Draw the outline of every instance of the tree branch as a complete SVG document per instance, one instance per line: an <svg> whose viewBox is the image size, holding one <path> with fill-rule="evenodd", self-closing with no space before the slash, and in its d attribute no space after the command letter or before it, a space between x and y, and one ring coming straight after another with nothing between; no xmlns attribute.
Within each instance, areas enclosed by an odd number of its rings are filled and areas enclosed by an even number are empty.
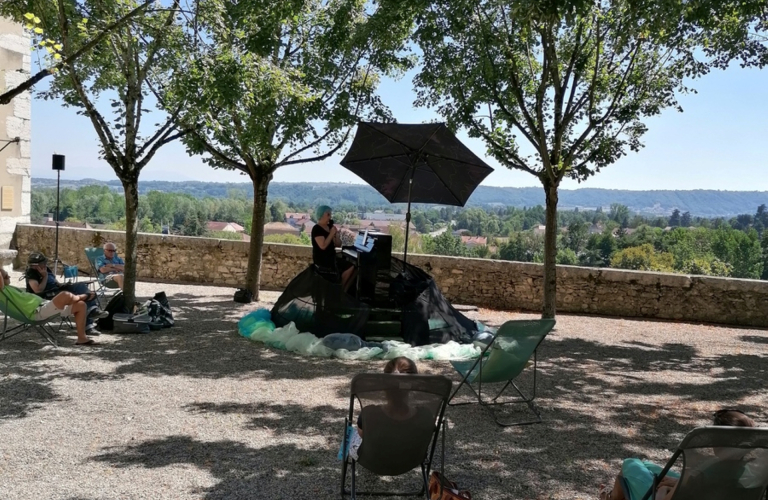
<svg viewBox="0 0 768 500"><path fill-rule="evenodd" d="M145 2L121 18L105 27L97 36L87 42L79 49L70 55L62 58L63 59L49 69L45 69L40 71L26 81L16 87L7 91L0 95L0 105L4 105L9 104L12 99L18 95L26 91L31 89L34 85L54 72L68 66L84 54L100 43L108 35L114 30L138 14L148 6L154 2L154 0L146 0Z"/></svg>
<svg viewBox="0 0 768 500"><path fill-rule="evenodd" d="M147 52L146 59L143 66L139 69L138 78L139 81L144 80L149 69L157 52L160 48L162 40L169 29L173 25L174 19L179 9L179 0L174 0L171 8L160 32L160 34L155 37L152 42L147 48Z"/></svg>
<svg viewBox="0 0 768 500"><path fill-rule="evenodd" d="M116 142L105 120L95 107L88 97L79 78L76 73L73 62L71 60L67 66L67 72L74 88L81 100L102 144L106 158L119 175L122 171L122 164L123 156L116 146ZM64 9L64 2L58 2L58 15L59 23L62 34L62 44L66 52L69 46L68 23Z"/></svg>

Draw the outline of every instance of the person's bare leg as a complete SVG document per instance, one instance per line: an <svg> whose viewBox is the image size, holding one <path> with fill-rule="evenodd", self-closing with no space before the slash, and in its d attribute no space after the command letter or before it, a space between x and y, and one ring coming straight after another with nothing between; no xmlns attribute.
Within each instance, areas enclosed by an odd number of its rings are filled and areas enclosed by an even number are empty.
<svg viewBox="0 0 768 500"><path fill-rule="evenodd" d="M355 267L351 267L342 273L342 283L343 289L346 293L354 279L356 269Z"/></svg>
<svg viewBox="0 0 768 500"><path fill-rule="evenodd" d="M86 311L86 306L85 302L79 301L72 305L72 309L75 319L77 333L78 343L84 343L90 340L85 331L86 319L87 316Z"/></svg>
<svg viewBox="0 0 768 500"><path fill-rule="evenodd" d="M62 310L69 305L75 319L78 343L83 343L89 340L85 332L86 314L87 310L85 302L87 295L75 295L68 292L61 292L55 296L52 300L57 309Z"/></svg>
<svg viewBox="0 0 768 500"><path fill-rule="evenodd" d="M605 494L600 494L600 500L627 500L625 496L622 488L620 479L622 475L618 475L615 480L613 487L611 491Z"/></svg>
<svg viewBox="0 0 768 500"><path fill-rule="evenodd" d="M111 280L115 282L118 286L121 291L123 289L124 277L124 275L122 274L117 274L112 276L111 275Z"/></svg>

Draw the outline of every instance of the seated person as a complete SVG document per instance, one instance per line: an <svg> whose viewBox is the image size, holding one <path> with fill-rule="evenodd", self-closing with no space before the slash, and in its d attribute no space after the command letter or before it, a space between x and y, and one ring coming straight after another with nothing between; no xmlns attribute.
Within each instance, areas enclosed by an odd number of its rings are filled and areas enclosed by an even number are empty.
<svg viewBox="0 0 768 500"><path fill-rule="evenodd" d="M640 500L645 493L653 486L654 475L660 473L663 468L649 462L645 462L635 458L624 460L621 473L616 479L612 488L601 487L599 499L604 500ZM714 415L713 426L754 427L756 422L739 410L724 409L717 411ZM671 500L679 481L679 475L671 471L659 481L655 495L650 497L650 500ZM718 470L717 474L710 473L705 474L715 480L723 480L728 469L744 469L741 461L730 463L724 460L710 466ZM626 480L631 498L627 499L621 485L622 477ZM739 479L740 472L733 477Z"/></svg>
<svg viewBox="0 0 768 500"><path fill-rule="evenodd" d="M88 297L84 294L78 295L65 291L59 292L50 300L46 300L35 294L24 292L10 285L10 276L5 270L1 268L0 290L14 301L20 312L30 319L36 321L41 321L52 317L58 314L63 317L74 316L77 332L77 338L76 345L80 346L89 345L96 345L96 343L86 335L86 301Z"/></svg>
<svg viewBox="0 0 768 500"><path fill-rule="evenodd" d="M323 205L317 208L316 213L317 222L313 227L311 233L311 242L313 249L313 261L321 273L326 273L341 277L341 283L344 291L347 291L355 276L355 266L343 259L337 258L335 248L341 246L341 241L338 231L331 218L332 212L330 207Z"/></svg>
<svg viewBox="0 0 768 500"><path fill-rule="evenodd" d="M33 252L28 256L28 266L25 273L26 283L26 291L37 295L46 300L50 300L62 291L67 291L74 295L85 296L87 315L85 328L89 335L100 335L94 324L95 319L106 317L108 314L100 309L95 293L90 291L86 283L59 283L50 268L47 267L47 258L43 253Z"/></svg>
<svg viewBox="0 0 768 500"><path fill-rule="evenodd" d="M426 447L431 440L435 424L435 418L427 408L411 406L408 399L408 391L392 390L386 393L386 403L382 405L372 405L364 407L357 421L359 440L353 438L353 442L358 441L359 454L363 453L365 445L363 439L363 421L369 425L373 422L377 427L386 425L391 432L372 437L368 435L368 445L378 449L386 448L390 445L388 437L394 435L402 437L407 433L413 435L413 439L408 439L398 444L398 449L404 452L410 452L403 447L419 450ZM415 363L411 359L404 357L398 357L389 361L384 368L384 373L395 374L419 374Z"/></svg>
<svg viewBox="0 0 768 500"><path fill-rule="evenodd" d="M95 265L99 274L99 278L108 281L114 281L122 291L123 288L124 278L124 260L117 255L117 249L115 244L111 242L107 242L103 246L104 255L96 259Z"/></svg>

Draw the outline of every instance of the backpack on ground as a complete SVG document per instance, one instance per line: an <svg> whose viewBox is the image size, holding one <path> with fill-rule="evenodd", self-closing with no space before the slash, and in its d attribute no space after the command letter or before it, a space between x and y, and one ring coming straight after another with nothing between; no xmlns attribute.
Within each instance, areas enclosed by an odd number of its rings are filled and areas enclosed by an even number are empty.
<svg viewBox="0 0 768 500"><path fill-rule="evenodd" d="M108 317L102 318L97 321L98 328L104 330L113 330L114 326L114 314L130 314L126 306L124 296L122 291L118 291L109 301L104 309L109 315Z"/></svg>
<svg viewBox="0 0 768 500"><path fill-rule="evenodd" d="M161 325L162 328L168 328L174 326L174 322L172 313L169 302L165 293L163 292L158 292L147 304L147 313L152 323Z"/></svg>

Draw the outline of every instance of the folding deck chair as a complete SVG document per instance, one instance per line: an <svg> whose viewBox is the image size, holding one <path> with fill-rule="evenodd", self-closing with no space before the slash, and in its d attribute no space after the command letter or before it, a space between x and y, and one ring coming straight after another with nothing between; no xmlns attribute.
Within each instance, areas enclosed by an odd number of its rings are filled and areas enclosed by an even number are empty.
<svg viewBox="0 0 768 500"><path fill-rule="evenodd" d="M120 288L116 282L101 274L96 266L96 260L104 255L103 249L99 247L89 247L84 250L93 272L96 280L95 285L95 291L98 299L105 298L106 290L113 290L117 291Z"/></svg>
<svg viewBox="0 0 768 500"><path fill-rule="evenodd" d="M345 420L345 430L342 447L344 454L342 469L341 496L351 495L353 500L359 495L422 496L428 499L428 480L438 437L444 423L443 416L453 383L444 376L432 375L367 373L357 375L352 379L349 413ZM358 464L377 476L399 476L420 467L421 487L419 491L405 492L369 492L357 491L357 473L356 468ZM354 416L356 399L359 403L363 435L357 461L346 455L348 444L347 426L355 424ZM411 416L403 419L394 419L386 412L390 404L407 404ZM347 468L351 468L351 489L346 490ZM358 432L354 427L351 432Z"/></svg>
<svg viewBox="0 0 768 500"><path fill-rule="evenodd" d="M3 330L0 336L0 342L31 329L35 329L43 338L47 342L51 343L54 347L58 347L57 341L54 337L55 332L50 324L59 319L59 313L44 320L37 321L25 316L18 307L10 296L6 291L9 285L0 291L0 309L4 314ZM8 317L20 323L9 329L8 322Z"/></svg>
<svg viewBox="0 0 768 500"><path fill-rule="evenodd" d="M523 320L509 321L503 324L476 360L450 362L463 379L449 399L449 405L454 406L472 404L479 404L492 410L493 406L516 403L526 403L536 416L535 420L519 422L504 423L500 421L496 412L492 411L496 423L501 426L523 425L542 422L541 416L533 401L536 397L537 353L538 346L555 325L555 319L543 319L541 320ZM533 381L531 396L526 396L518 387L514 381L523 371L528 364L533 355ZM505 383L501 390L490 400L484 400L482 396L483 383ZM478 400L474 401L452 402L458 392L465 384ZM518 393L519 397L509 400L498 400L510 386Z"/></svg>
<svg viewBox="0 0 768 500"><path fill-rule="evenodd" d="M682 454L683 460L683 468L672 500L761 500L765 497L768 484L768 428L711 426L697 428L688 433L666 465L654 479L653 485L641 499L629 496L630 492L627 483L622 483L625 496L631 500L653 500L659 481L666 475Z"/></svg>

